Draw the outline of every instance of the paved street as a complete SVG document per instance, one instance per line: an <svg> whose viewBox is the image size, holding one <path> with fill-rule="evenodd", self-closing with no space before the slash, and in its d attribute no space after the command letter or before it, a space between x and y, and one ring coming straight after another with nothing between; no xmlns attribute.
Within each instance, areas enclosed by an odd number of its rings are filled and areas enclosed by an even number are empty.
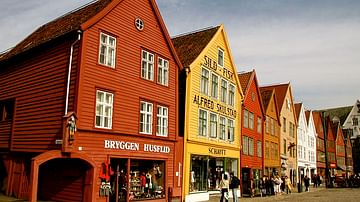
<svg viewBox="0 0 360 202"><path fill-rule="evenodd" d="M266 197L259 197L251 198L245 197L239 199L239 202L252 202L283 201L300 202L304 201L309 202L337 202L341 201L348 202L356 202L360 201L360 189L357 188L353 189L348 188L348 189L335 188L331 189L319 188L310 190L312 191L310 192L294 193L289 195L285 195ZM210 197L210 202L219 202L220 197L216 196ZM231 198L228 202L232 202Z"/></svg>

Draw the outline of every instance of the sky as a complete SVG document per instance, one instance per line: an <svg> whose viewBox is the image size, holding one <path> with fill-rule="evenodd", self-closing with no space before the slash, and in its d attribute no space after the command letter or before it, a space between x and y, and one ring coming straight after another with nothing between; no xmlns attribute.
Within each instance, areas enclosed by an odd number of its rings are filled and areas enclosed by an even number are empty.
<svg viewBox="0 0 360 202"><path fill-rule="evenodd" d="M208 27L224 24L235 65L238 72L256 70L258 80L261 85L265 85L290 82L295 102L303 102L306 108L312 110L354 105L356 99L360 99L360 1L356 0L157 0L158 6L169 33L173 36ZM92 0L64 0L60 1L50 0L1 0L0 11L0 52L14 46L40 26L74 9L91 1Z"/></svg>

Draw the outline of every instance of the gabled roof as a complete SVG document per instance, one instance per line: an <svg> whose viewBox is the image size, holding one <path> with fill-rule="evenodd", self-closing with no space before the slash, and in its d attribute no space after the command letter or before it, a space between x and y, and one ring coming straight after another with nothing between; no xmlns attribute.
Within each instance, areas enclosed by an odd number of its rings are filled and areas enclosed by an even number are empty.
<svg viewBox="0 0 360 202"><path fill-rule="evenodd" d="M103 18L107 14L115 7L124 0L97 0L85 5L66 14L42 26L32 33L19 43L13 48L4 54L0 56L0 62L8 59L14 56L29 50L59 37L78 30L84 31ZM163 32L165 38L169 46L171 52L178 66L181 70L183 67L177 55L174 47L172 43L168 32L162 18L161 17L160 12L154 0L149 0Z"/></svg>
<svg viewBox="0 0 360 202"><path fill-rule="evenodd" d="M303 104L301 103L295 103L294 106L295 106L295 110L296 116L299 121L300 117L301 108Z"/></svg>
<svg viewBox="0 0 360 202"><path fill-rule="evenodd" d="M212 27L203 29L201 30L183 34L178 36L173 37L172 40L173 43L177 53L184 67L189 67L189 66L200 54L205 47L206 47L217 32L220 27L221 26L215 26L217 27Z"/></svg>
<svg viewBox="0 0 360 202"><path fill-rule="evenodd" d="M252 72L248 72L238 73L239 80L243 91L245 95L247 94L247 90L248 90L251 84L251 82L250 82L254 71L250 71Z"/></svg>
<svg viewBox="0 0 360 202"><path fill-rule="evenodd" d="M277 102L278 106L278 111L280 112L284 102L285 101L286 93L289 87L290 83L286 83L284 84L280 84L267 86L263 86L262 88L269 89L275 89Z"/></svg>
<svg viewBox="0 0 360 202"><path fill-rule="evenodd" d="M266 117L266 112L269 106L270 101L273 96L274 98L274 103L277 117L279 125L281 125L280 114L280 113L277 106L277 102L275 89L269 89L261 87L259 87L260 92L262 99L263 106L264 110L264 117Z"/></svg>
<svg viewBox="0 0 360 202"><path fill-rule="evenodd" d="M307 124L309 124L310 119L310 115L311 111L310 110L306 110L305 112L305 116Z"/></svg>
<svg viewBox="0 0 360 202"><path fill-rule="evenodd" d="M316 111L314 111L312 112L314 121L315 127L318 137L324 139L324 133L322 117L321 118L320 112Z"/></svg>
<svg viewBox="0 0 360 202"><path fill-rule="evenodd" d="M320 110L320 112L324 111L325 112L325 116L330 116L331 120L335 119L333 118L338 118L340 120L341 126L344 123L347 117L351 111L353 107L354 106L346 106L344 107L340 107L336 108L326 109Z"/></svg>
<svg viewBox="0 0 360 202"><path fill-rule="evenodd" d="M0 61L2 61L33 48L66 34L80 29L80 25L88 20L92 17L96 15L99 11L105 8L112 0L98 0L90 3L84 6L70 12L48 23L43 25L36 30L19 43L13 48L1 57L0 56Z"/></svg>

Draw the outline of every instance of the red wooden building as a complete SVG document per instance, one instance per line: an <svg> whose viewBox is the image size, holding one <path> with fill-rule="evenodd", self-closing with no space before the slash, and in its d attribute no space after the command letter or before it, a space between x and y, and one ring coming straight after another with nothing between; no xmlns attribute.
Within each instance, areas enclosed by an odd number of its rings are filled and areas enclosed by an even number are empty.
<svg viewBox="0 0 360 202"><path fill-rule="evenodd" d="M255 187L255 191L259 193L259 181L263 174L263 155L264 157L263 148L263 129L265 113L263 107L261 94L259 88L258 82L256 76L255 70L252 71L238 74L239 80L245 96L244 101L242 105L242 111L243 117L241 126L242 131L241 133L242 141L241 159L240 163L241 169L241 179L242 194L249 194L249 188L251 183L251 179L253 180Z"/></svg>
<svg viewBox="0 0 360 202"><path fill-rule="evenodd" d="M317 145L317 152L316 156L317 166L317 173L323 177L324 179L325 175L325 168L326 170L325 158L324 131L322 117L318 111L313 111L313 117L315 125L315 127L317 135L316 143Z"/></svg>
<svg viewBox="0 0 360 202"><path fill-rule="evenodd" d="M341 128L340 122L333 122L333 132L335 136L336 148L336 162L337 166L336 171L336 175L340 175L340 176L344 175L345 176L346 167L345 158L345 142L343 132Z"/></svg>
<svg viewBox="0 0 360 202"><path fill-rule="evenodd" d="M64 201L128 201L133 199L142 200L165 201L173 197L181 197L183 141L178 132L178 74L182 67L177 57L161 16L154 0L99 0L73 11L42 26L5 54L0 55L0 98L1 114L0 125L1 173L7 173L1 176L6 194L35 201L39 200Z"/></svg>
<svg viewBox="0 0 360 202"><path fill-rule="evenodd" d="M325 119L326 123L326 140L327 148L326 152L328 160L328 164L329 172L330 175L335 175L335 171L337 167L336 160L336 138L333 129L333 123L328 115Z"/></svg>

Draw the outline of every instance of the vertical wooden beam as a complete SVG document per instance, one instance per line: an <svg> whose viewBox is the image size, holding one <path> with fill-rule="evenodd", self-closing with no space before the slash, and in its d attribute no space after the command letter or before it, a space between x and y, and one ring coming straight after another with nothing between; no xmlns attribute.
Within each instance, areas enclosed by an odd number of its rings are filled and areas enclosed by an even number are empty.
<svg viewBox="0 0 360 202"><path fill-rule="evenodd" d="M29 202L36 202L37 200L37 196L38 182L39 164L35 161L37 160L32 159L31 164L30 180L29 187Z"/></svg>

